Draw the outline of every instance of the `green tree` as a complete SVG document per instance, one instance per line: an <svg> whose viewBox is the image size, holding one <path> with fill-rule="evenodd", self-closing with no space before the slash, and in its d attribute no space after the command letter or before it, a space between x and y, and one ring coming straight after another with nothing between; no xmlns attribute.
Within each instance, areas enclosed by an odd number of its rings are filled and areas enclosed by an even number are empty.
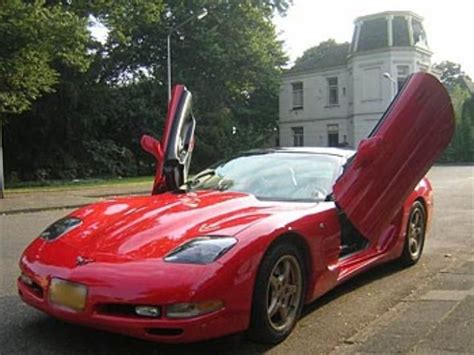
<svg viewBox="0 0 474 355"><path fill-rule="evenodd" d="M7 143L9 147L7 159L11 178L30 179L72 178L113 174L124 175L138 173L151 173L153 161L139 148L139 138L144 132L160 137L167 105L166 78L166 37L170 28L205 7L210 13L204 20L189 23L172 36L173 81L186 84L194 95L194 109L198 122L196 143L197 147L193 165L195 169L240 150L261 145L275 126L278 117L277 104L281 68L287 61L270 18L277 12L284 12L290 2L277 0L234 2L217 0L201 1L124 1L99 0L92 2L73 2L69 9L82 19L90 18L105 25L110 32L105 43L90 43L87 50L92 59L89 69L84 73L65 65L55 65L61 80L54 87L56 91L37 100L30 111L21 114L21 120L9 120ZM122 164L120 159L125 159L128 163ZM238 127L234 135L233 127ZM26 123L29 130L23 129Z"/></svg>
<svg viewBox="0 0 474 355"><path fill-rule="evenodd" d="M234 2L217 0L165 2L163 9L155 23L134 22L133 29L126 31L126 37L111 34L103 50L107 54L102 63L101 80L117 85L123 85L144 78L161 83L166 89L166 39L169 29L206 7L210 14L202 21L193 21L172 35L172 62L173 82L185 83L195 96L195 112L198 119L197 136L197 149L193 164L198 167L237 151L261 143L276 124L278 114L276 103L281 70L287 59L283 52L281 43L277 40L275 28L270 20L276 11L286 11L289 1L256 1ZM234 126L248 139L244 141L231 133ZM164 91L160 101L154 103L165 108L167 98ZM97 14L98 18L109 24L109 17Z"/></svg>
<svg viewBox="0 0 474 355"><path fill-rule="evenodd" d="M435 65L437 69L441 71L440 80L451 93L454 90L456 86L460 84L461 78L467 76L462 69L460 64L449 61L444 61L439 64Z"/></svg>
<svg viewBox="0 0 474 355"><path fill-rule="evenodd" d="M3 2L0 8L0 37L2 41L0 48L0 138L2 133L4 116L8 113L20 113L30 108L33 101L45 93L52 92L54 86L59 80L59 73L53 68L53 63L57 62L66 65L74 66L81 70L87 69L88 63L88 57L85 49L89 38L86 19L78 17L65 6L59 4L48 5L46 1L34 1L8 0ZM3 197L3 138L0 139L0 197Z"/></svg>
<svg viewBox="0 0 474 355"><path fill-rule="evenodd" d="M461 132L461 143L463 147L463 153L462 157L463 161L468 162L474 162L474 94L471 93L471 96L464 102L462 114L462 118L460 126Z"/></svg>
<svg viewBox="0 0 474 355"><path fill-rule="evenodd" d="M464 104L469 97L470 96L469 91L457 84L452 88L450 93L451 99L453 105L455 120L455 132L451 142L444 156L446 157L448 161L463 161L464 155L464 151L466 147L463 141L464 134L463 129L465 128L463 124L463 110Z"/></svg>
<svg viewBox="0 0 474 355"><path fill-rule="evenodd" d="M297 58L294 65L290 70L291 72L295 72L316 69L321 69L338 65L345 65L347 61L347 56L349 53L350 44L348 42L342 43L338 43L333 39L329 39L329 40L322 42L317 45L306 50L301 57Z"/></svg>
<svg viewBox="0 0 474 355"><path fill-rule="evenodd" d="M474 112L472 109L473 94L470 85L470 79L463 71L460 64L448 61L444 61L436 66L441 71L440 80L449 92L454 109L455 119L455 131L454 136L450 144L442 156L442 160L449 161L473 161L474 140L473 136L474 130L473 125L474 117Z"/></svg>
<svg viewBox="0 0 474 355"><path fill-rule="evenodd" d="M18 0L7 0L0 8L0 37L2 41L0 48L0 113L18 113L29 109L32 102L43 94L53 90L53 85L59 81L59 74L52 64L57 61L84 70L88 68L88 57L85 49L89 38L86 19L78 17L65 6L57 5L48 6L45 1L35 1L29 2Z"/></svg>

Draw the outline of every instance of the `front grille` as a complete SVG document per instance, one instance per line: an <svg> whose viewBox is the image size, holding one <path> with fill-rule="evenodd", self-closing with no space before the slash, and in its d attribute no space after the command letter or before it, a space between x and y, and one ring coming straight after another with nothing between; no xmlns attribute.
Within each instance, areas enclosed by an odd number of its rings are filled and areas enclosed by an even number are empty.
<svg viewBox="0 0 474 355"><path fill-rule="evenodd" d="M135 309L137 305L127 304L113 303L111 304L102 304L97 307L97 312L101 314L108 315L118 316L130 318L138 318L155 319L160 317L153 318L151 317L147 317L141 316L136 314Z"/></svg>
<svg viewBox="0 0 474 355"><path fill-rule="evenodd" d="M150 328L146 329L147 334L158 336L177 336L182 334L183 333L183 329L179 328Z"/></svg>

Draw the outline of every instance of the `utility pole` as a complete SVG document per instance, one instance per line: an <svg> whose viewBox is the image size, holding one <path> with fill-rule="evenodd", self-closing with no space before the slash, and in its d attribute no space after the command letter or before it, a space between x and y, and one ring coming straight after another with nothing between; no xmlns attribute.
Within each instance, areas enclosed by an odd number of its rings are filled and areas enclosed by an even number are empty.
<svg viewBox="0 0 474 355"><path fill-rule="evenodd" d="M172 78L171 71L171 37L173 33L182 27L186 24L194 19L200 20L204 18L208 13L207 9L203 9L200 13L196 15L194 14L176 26L174 27L170 27L168 32L167 39L167 69L168 91L168 103L171 99Z"/></svg>
<svg viewBox="0 0 474 355"><path fill-rule="evenodd" d="M1 117L0 118L0 199L2 199L5 197L4 190L4 177L3 158L3 121Z"/></svg>

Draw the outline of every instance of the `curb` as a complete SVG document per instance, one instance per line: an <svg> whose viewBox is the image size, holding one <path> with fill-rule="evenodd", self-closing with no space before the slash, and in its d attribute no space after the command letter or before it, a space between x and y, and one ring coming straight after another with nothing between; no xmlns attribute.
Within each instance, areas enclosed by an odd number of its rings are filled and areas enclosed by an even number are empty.
<svg viewBox="0 0 474 355"><path fill-rule="evenodd" d="M67 209L78 208L87 205L91 203L80 203L82 204L63 205L59 206L43 207L35 208L17 209L2 211L0 211L0 215L3 216L13 215L17 214L26 213L31 213L49 211L59 210L63 209Z"/></svg>

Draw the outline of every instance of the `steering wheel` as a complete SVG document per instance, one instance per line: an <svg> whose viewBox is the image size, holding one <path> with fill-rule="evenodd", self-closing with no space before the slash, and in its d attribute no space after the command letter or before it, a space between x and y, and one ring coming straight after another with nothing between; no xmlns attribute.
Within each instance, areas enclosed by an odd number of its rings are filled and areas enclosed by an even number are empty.
<svg viewBox="0 0 474 355"><path fill-rule="evenodd" d="M329 192L326 188L320 185L310 184L304 184L294 192L294 197L309 199L313 200L318 199L318 200L325 199Z"/></svg>

